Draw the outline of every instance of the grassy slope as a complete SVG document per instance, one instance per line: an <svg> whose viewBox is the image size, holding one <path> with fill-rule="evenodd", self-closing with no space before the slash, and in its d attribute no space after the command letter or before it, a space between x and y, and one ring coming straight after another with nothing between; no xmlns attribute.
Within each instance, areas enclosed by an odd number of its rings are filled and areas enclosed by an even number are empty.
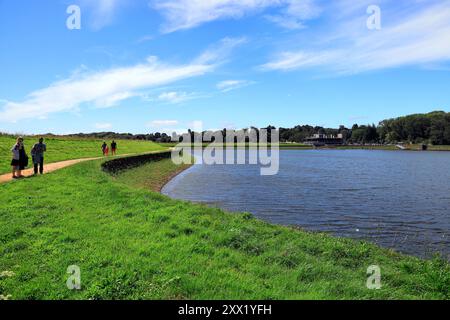
<svg viewBox="0 0 450 320"><path fill-rule="evenodd" d="M162 188L170 179L190 166L191 165L183 165L177 166L169 159L165 159L160 161L157 165L154 163L149 163L138 168L126 171L117 176L113 177L114 180L118 182L125 183L134 187L149 190L156 192L160 192Z"/></svg>
<svg viewBox="0 0 450 320"><path fill-rule="evenodd" d="M101 147L103 140L83 139L57 138L50 138L45 141L48 151L45 156L47 164L48 163L72 159L96 157L102 156ZM151 142L148 142L125 140L118 141L118 154L141 153L151 151L161 150L166 148ZM0 136L0 173L6 173L10 171L11 154L10 150L15 142L15 138L6 136ZM25 137L25 144L26 150L29 156L30 151L37 138L29 138ZM107 141L109 144L111 141Z"/></svg>
<svg viewBox="0 0 450 320"><path fill-rule="evenodd" d="M169 298L216 299L245 298L249 299L322 298L340 299L347 298L450 298L450 267L439 260L425 261L400 255L368 244L295 230L285 227L271 225L252 218L249 214L229 214L220 210L169 199L161 195L133 187L137 183L125 178L116 180L100 171L100 160L81 164L44 176L0 185L0 271L13 271L16 275L0 278L0 295L12 295L12 299L148 299ZM383 289L370 291L365 287L367 266L375 264L381 266ZM65 286L67 266L75 264L81 267L82 291L69 291ZM142 170L148 180L159 179L168 172L159 168L168 164L155 162L156 170Z"/></svg>

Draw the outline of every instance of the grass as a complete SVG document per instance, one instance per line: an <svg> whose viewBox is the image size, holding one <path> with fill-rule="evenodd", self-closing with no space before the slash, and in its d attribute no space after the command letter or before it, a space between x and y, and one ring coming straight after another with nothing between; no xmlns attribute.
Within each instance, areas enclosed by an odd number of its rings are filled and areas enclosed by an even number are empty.
<svg viewBox="0 0 450 320"><path fill-rule="evenodd" d="M450 145L428 145L428 151L450 151ZM408 145L407 147L412 150L422 150L422 145L420 144L414 144L412 145Z"/></svg>
<svg viewBox="0 0 450 320"><path fill-rule="evenodd" d="M122 172L118 175L113 177L115 181L127 184L134 187L156 192L160 192L164 185L175 176L190 166L187 164L176 166L171 159L163 159L157 164L153 163L149 163L135 169Z"/></svg>
<svg viewBox="0 0 450 320"><path fill-rule="evenodd" d="M279 148L284 150L295 149L319 149L317 150L325 149L348 150L358 149L369 150L401 150L394 145L351 145L333 146L313 147L315 146L299 143L280 143ZM428 151L450 151L450 145L428 145ZM422 144L410 144L406 146L407 150L411 150L415 151L422 150ZM177 145L177 143L160 143L161 146L169 147L173 147ZM234 144L234 147L243 147L247 144L240 143L238 144ZM189 146L188 142L180 145L183 146ZM206 143L203 143L202 146L206 147L210 144ZM229 144L223 144L226 146L232 146ZM255 146L258 144L252 144Z"/></svg>
<svg viewBox="0 0 450 320"><path fill-rule="evenodd" d="M114 178L100 170L101 161L90 161L43 176L0 185L0 294L15 299L450 299L450 266L438 258L426 261L403 255L366 243L272 225L255 219L249 214L231 214L218 209L170 199L157 193L140 188L161 180L180 169L165 162L152 163L144 168L138 168ZM367 267L374 264L381 267L383 287L379 290L366 289ZM78 265L81 269L82 291L70 291L66 287L68 265Z"/></svg>
<svg viewBox="0 0 450 320"><path fill-rule="evenodd" d="M47 138L45 141L48 150L45 156L45 162L48 163L74 159L96 157L102 157L101 146L104 140L64 138ZM118 146L118 154L142 153L161 150L165 148L157 144L146 141L122 140L117 140ZM0 174L10 172L11 153L10 151L17 138L10 136L0 136ZM25 142L26 151L30 157L30 151L33 145L37 142L35 137L25 137ZM112 141L106 141L109 145Z"/></svg>

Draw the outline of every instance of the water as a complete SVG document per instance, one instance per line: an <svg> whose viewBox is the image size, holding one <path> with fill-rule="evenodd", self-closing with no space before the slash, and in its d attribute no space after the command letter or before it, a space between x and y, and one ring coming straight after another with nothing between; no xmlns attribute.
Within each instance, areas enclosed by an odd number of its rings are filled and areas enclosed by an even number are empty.
<svg viewBox="0 0 450 320"><path fill-rule="evenodd" d="M300 226L307 230L322 231L340 236L368 240L385 247L394 248L398 251L423 257L429 257L435 252L439 252L448 259L450 255L450 152L417 152L350 150L281 150L280 155L280 170L277 176L260 176L259 167L251 165L196 165L175 178L163 189L163 193L171 197L205 203L223 208L230 211L250 212L259 218L276 224Z"/></svg>

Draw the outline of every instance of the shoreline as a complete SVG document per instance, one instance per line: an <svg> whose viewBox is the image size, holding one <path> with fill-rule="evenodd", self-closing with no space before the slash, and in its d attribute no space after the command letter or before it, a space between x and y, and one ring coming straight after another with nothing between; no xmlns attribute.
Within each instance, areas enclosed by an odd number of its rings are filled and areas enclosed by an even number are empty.
<svg viewBox="0 0 450 320"><path fill-rule="evenodd" d="M188 165L184 165L184 167L180 168L165 178L163 183L159 186L158 187L158 193L162 194L162 192L163 188L175 178L182 173L187 170L191 168L194 164L190 164Z"/></svg>
<svg viewBox="0 0 450 320"><path fill-rule="evenodd" d="M336 235L332 232L318 231L305 229L303 225L292 224L288 224L276 223L259 217L254 213L245 211L245 213L251 215L253 219L269 224L273 226L279 226L294 230L308 233L319 234L326 234L333 238L340 239L350 240L358 242L359 241L370 243L384 250L387 250L405 256L417 258L424 261L432 260L432 254L429 257L419 254L408 253L389 246L384 246L373 242L369 240L362 240L347 236ZM165 182L159 187L157 192L163 195L168 197L173 200L181 200L176 198L174 198L167 194L162 194L163 188L175 178L185 171L191 168L195 164L191 164L186 166L185 168L180 168L175 172L165 177L164 180ZM229 214L234 214L237 212L229 211L225 208L212 206L206 204L207 207L212 208L218 208ZM185 200L181 199L183 201L186 201L193 205L197 205L201 202L197 202L194 200ZM448 258L443 258L445 261L450 262L450 256L446 257ZM408 151L408 150L399 150L400 151ZM236 211L239 213L244 211ZM415 150L409 150L410 152Z"/></svg>
<svg viewBox="0 0 450 320"><path fill-rule="evenodd" d="M406 145L405 149L401 149L393 145L335 145L315 147L311 145L307 145L299 143L279 143L279 150L374 150L397 151L415 151L432 152L434 151L445 152L443 151L450 152L450 145L428 145L427 150L422 150L421 146L416 144L410 144ZM248 145L240 144L231 145L221 144L216 146L212 144L202 143L202 148L209 147L213 147L217 148L221 147L226 148L248 148ZM160 143L159 145L161 146L173 148L178 145L175 143ZM187 148L191 145L181 143L179 147L183 147ZM260 148L270 148L271 146L269 143L268 145ZM250 147L259 148L261 147L258 145L253 145Z"/></svg>

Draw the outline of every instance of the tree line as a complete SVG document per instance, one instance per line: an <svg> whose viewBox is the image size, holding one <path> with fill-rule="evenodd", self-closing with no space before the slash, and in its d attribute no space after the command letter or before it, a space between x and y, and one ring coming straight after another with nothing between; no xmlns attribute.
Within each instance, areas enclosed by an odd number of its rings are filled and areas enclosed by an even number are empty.
<svg viewBox="0 0 450 320"><path fill-rule="evenodd" d="M409 115L385 120L381 121L377 126L375 124L363 125L354 124L351 129L341 126L337 129L329 128L307 126L298 126L288 129L280 128L280 140L283 142L301 142L316 133L321 133L331 135L342 134L344 139L347 143L356 143L360 144L371 143L378 143L382 144L395 143L418 143L438 145L450 145L450 114L443 111L435 111L430 113Z"/></svg>
<svg viewBox="0 0 450 320"><path fill-rule="evenodd" d="M337 128L326 128L318 126L303 125L299 125L292 128L279 128L280 142L302 143L309 137L319 133L320 134L335 135L342 134L343 138L346 143L363 144L380 143L378 144L399 143L418 143L438 145L450 145L450 114L443 111L436 111L426 114L416 114L384 120L377 125L373 124L363 125L354 124L351 129L344 126ZM105 139L145 140L163 143L174 142L168 134L159 132L144 134L119 133L109 132L100 132L98 133L82 133L69 135L69 137ZM270 137L270 131L276 128L272 126L266 127ZM259 134L259 128L251 127L243 130L253 129ZM224 138L227 133L227 129L220 130ZM194 132L188 129L193 141ZM53 134L48 134L45 136L50 136Z"/></svg>

